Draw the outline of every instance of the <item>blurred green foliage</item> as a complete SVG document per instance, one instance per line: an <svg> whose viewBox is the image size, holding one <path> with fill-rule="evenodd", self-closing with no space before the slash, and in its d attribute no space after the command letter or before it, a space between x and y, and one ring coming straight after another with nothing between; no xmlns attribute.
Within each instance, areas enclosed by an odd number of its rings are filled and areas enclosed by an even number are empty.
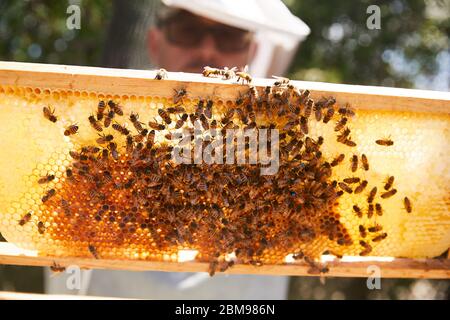
<svg viewBox="0 0 450 320"><path fill-rule="evenodd" d="M102 52L103 43L108 27L112 5L112 1L103 0L75 1L27 0L0 0L0 60L31 62L65 64L94 66L99 63ZM66 19L71 15L66 12L69 4L79 4L81 11L81 29L69 30L66 26Z"/></svg>
<svg viewBox="0 0 450 320"><path fill-rule="evenodd" d="M306 0L284 0L293 13L301 17L311 29L311 33L300 49L291 68L291 74L293 78L365 85L382 85L400 87L416 87L449 89L450 65L449 40L450 28L450 0L400 0L388 1L374 0L352 1ZM371 15L365 12L370 5L378 5L381 10L381 29L369 30L366 25L366 20ZM447 77L443 83L438 77Z"/></svg>
<svg viewBox="0 0 450 320"><path fill-rule="evenodd" d="M296 79L385 86L430 88L444 90L449 88L450 55L449 51L450 17L450 0L370 0L348 1L310 0L284 0L290 9L310 26L312 32L301 47L293 62L289 76ZM104 0L77 1L23 0L0 0L0 59L5 60L82 65L102 65L102 54L114 6L114 1ZM68 4L79 4L81 9L81 30L66 29L67 8ZM378 5L381 10L381 30L369 30L365 24L369 15L366 11L369 5ZM149 10L148 2L140 0L132 0L128 6ZM113 22L124 27L139 22L119 20Z"/></svg>

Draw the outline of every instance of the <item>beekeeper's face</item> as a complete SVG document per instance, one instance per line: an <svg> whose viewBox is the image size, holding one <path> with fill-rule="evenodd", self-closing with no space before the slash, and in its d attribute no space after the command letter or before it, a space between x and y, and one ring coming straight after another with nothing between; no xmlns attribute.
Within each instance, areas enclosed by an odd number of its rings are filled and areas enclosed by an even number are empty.
<svg viewBox="0 0 450 320"><path fill-rule="evenodd" d="M150 29L149 34L149 49L151 61L154 65L171 71L194 72L201 72L204 66L208 66L221 68L226 66L231 67L236 66L240 68L250 63L254 56L256 49L256 45L253 40L253 34L247 31L229 26L180 10L180 12L163 22L160 26Z"/></svg>

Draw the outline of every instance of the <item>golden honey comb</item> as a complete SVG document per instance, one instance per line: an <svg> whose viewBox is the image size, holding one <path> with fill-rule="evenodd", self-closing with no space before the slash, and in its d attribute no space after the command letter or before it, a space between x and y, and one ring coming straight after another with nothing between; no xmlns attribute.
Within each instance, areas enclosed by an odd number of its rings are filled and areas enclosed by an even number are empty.
<svg viewBox="0 0 450 320"><path fill-rule="evenodd" d="M169 229L183 228L174 222L167 230L151 228L148 220L152 210L129 203L128 190L117 192L109 188L107 212L115 204L114 213L96 219L100 205L92 205L92 194L88 194L85 182L68 183L65 169L72 168L74 161L69 152L80 151L83 146L97 145L98 133L89 125L88 116L95 113L99 101L113 99L123 108L124 116L115 118L120 124L127 123L130 130L134 128L128 118L131 113L138 113L144 125L154 118L163 123L157 111L174 105L170 97L145 97L110 95L99 93L2 86L0 90L0 131L2 156L0 160L0 231L5 238L23 248L38 250L40 255L69 256L92 256L119 259L148 259L177 261L179 249L194 249L199 251L198 260L211 261L234 250L223 252L205 237L203 233L194 233L192 241L179 241ZM349 118L347 125L351 130L351 138L357 145L352 148L336 142L335 124L341 117L336 113L327 125L314 120L314 114L310 115L308 136L316 141L320 135L324 140L321 161L328 162L341 153L345 155L344 161L333 169L329 182L355 176L368 181L366 189L360 194L344 193L327 213L317 212L317 220L338 224L339 233L352 241L343 245L325 234L320 234L318 224L312 241L294 241L287 235L285 244L281 235L289 231L290 215L269 217L267 221L275 221L275 227L266 229L265 237L277 239L276 245L263 247L258 253L261 244L252 237L234 245L234 249L253 248L243 263L282 263L288 254L303 252L309 257L316 258L326 250L338 255L359 255L364 249L359 240L370 242L372 250L369 255L417 258L438 256L448 248L450 243L449 188L448 156L450 115L402 111L379 111L357 110L355 117ZM111 173L118 182L125 183L130 166L126 164L125 138L109 127L101 132L114 134L121 155L119 160L114 162ZM383 216L375 214L369 219L366 214L368 193L375 185L379 192L373 204L382 203ZM379 224L388 237L378 242L371 242L369 236L362 237L358 226L370 227ZM214 97L214 116L219 120L228 109L236 107L235 101L221 101L219 97ZM363 153L367 156L370 166L368 172L359 167L355 173L351 172L349 159L355 154L359 158ZM394 188L399 192L388 199L380 199L387 176L395 176ZM132 227L125 230L118 226L124 215L133 218L144 228ZM54 124L43 117L42 108L46 106L53 108L59 120ZM259 113L258 123L277 123L280 129L286 123ZM75 123L79 126L78 133L69 137L64 135L65 128ZM198 99L185 99L184 103L188 112L194 112ZM391 147L380 146L374 142L382 138L388 138L395 142ZM406 195L411 200L413 208L411 214L405 211L403 199ZM56 178L48 184L39 184L38 179L50 174ZM43 204L42 197L52 188L57 194ZM60 199L69 200L71 215L66 213ZM353 209L355 204L365 211L360 219ZM21 225L20 221L28 212L32 212L30 221ZM249 222L245 220L232 220L236 227ZM264 226L249 226L255 233ZM224 228L223 221L217 221L216 227ZM210 215L208 211L200 210L200 215ZM39 230L39 222L44 225L45 231ZM163 217L155 216L156 225ZM226 217L233 215L223 208ZM165 140L161 132L156 139ZM164 240L157 241L159 232ZM201 199L205 203L210 203L211 199ZM208 168L201 168L207 174Z"/></svg>

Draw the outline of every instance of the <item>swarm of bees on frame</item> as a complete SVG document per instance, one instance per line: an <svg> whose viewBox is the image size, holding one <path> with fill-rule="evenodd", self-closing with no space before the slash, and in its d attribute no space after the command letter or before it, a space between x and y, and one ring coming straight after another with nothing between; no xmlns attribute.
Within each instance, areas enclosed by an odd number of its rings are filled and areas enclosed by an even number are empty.
<svg viewBox="0 0 450 320"><path fill-rule="evenodd" d="M40 234L57 232L61 239L86 242L86 254L101 260L103 250L119 245L141 244L150 252L176 252L181 248L198 250L197 260L209 262L211 276L217 271L223 272L236 263L261 265L269 261L268 252L277 252L277 262L282 263L285 256L289 254L296 260L303 260L309 265L311 273L325 273L329 269L315 260L305 248L320 237L325 237L342 247L359 243L361 256L370 255L373 245L387 238L387 234L379 224L362 222L359 226L359 238L354 240L340 220L341 215L336 210L340 198L347 194L367 193L366 206L353 205L354 215L362 219L383 216L383 200L397 196L394 175L387 178L382 191L357 173L370 171L370 161L365 154L353 154L349 159L342 153L330 159L324 157L321 150L324 140L323 136L312 136L310 126L315 122L331 127L342 148L353 148L357 145L348 126L356 112L348 105L339 106L333 97L313 100L308 90L299 90L287 78L277 77L271 86L257 88L251 85L252 77L244 70L204 67L203 76L240 80L246 89L237 98L232 107L220 113L211 98L199 98L197 102L184 103L189 94L185 88L175 88L170 106L157 109L158 117L147 119L133 110L127 110L117 100L98 101L94 114L86 115L86 121L98 137L92 145L86 145L69 152L72 162L66 169L61 188L52 185L55 175L50 173L40 178L36 183L50 186L41 197L43 211L57 212L59 221L66 226L63 230L56 224L33 218L33 212L26 213L17 223L21 226L35 222ZM215 138L204 139L202 133L195 132L196 125L204 130L251 129L279 129L279 171L275 175L260 176L260 165L196 164L177 164L172 161L172 151L182 142L173 139L171 131L184 128L193 133L193 139L201 139L204 148L213 143ZM43 106L43 116L53 124L60 120L56 110L50 106ZM332 179L334 169L339 166L346 166L350 175L340 181ZM70 137L79 134L79 124L73 123L65 128L64 135ZM380 138L372 143L385 147L393 146L394 140ZM406 213L412 213L413 207L408 197L402 198ZM167 79L168 73L163 68L156 73L156 80Z"/></svg>

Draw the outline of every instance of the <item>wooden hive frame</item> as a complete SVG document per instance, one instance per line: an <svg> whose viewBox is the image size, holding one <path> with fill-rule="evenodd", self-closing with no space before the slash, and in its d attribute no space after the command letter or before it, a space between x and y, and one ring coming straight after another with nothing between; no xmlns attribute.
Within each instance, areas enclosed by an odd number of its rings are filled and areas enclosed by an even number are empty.
<svg viewBox="0 0 450 320"><path fill-rule="evenodd" d="M193 96L218 95L225 99L233 99L241 85L226 83L219 79L205 78L198 74L170 73L169 80L154 82L155 71L128 70L70 66L0 62L0 85L39 88L74 90L87 95L91 92L113 92L118 95L138 96L156 95L171 96L174 86L182 82ZM299 87L313 91L316 96L332 96L363 109L387 110L450 113L450 93L430 91L391 88L295 81L294 84ZM56 263L62 266L77 265L84 268L114 269L140 271L147 270L200 272L208 270L208 263L194 262L167 262L112 260L64 257L39 257L36 252L22 250L9 243L0 243L0 264L39 266L50 266ZM345 257L340 260L331 260L328 264L330 271L326 276L349 277L368 277L367 266L378 265L382 271L382 277L391 278L450 278L450 259L403 259L384 257ZM299 275L308 275L308 266L301 262L282 265L265 265L257 267L249 265L236 265L225 273L238 274ZM253 84L257 86L272 85L273 79L255 79Z"/></svg>

